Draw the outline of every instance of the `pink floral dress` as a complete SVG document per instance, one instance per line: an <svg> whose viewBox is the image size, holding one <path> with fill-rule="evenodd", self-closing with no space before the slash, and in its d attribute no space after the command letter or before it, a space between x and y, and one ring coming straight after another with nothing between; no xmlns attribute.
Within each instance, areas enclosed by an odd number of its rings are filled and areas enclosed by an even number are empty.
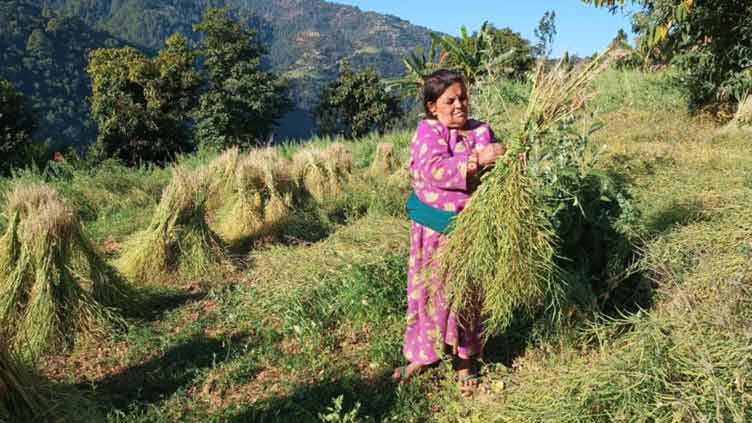
<svg viewBox="0 0 752 423"><path fill-rule="evenodd" d="M482 347L479 322L460 322L457 316L449 309L444 293L444 282L435 277L425 278L421 270L430 265L433 254L446 239L444 235L412 221L410 234L411 242L407 287L408 300L407 315L407 326L404 339L403 354L408 361L425 365L431 364L441 359L447 346L462 358L468 358L481 353ZM482 149L495 141L492 130L487 124L476 121L468 121L466 137L454 129L449 129L436 120L424 120L419 123L410 147L410 167L414 191L420 200L431 207L460 213L464 208L473 188L473 182L467 179L467 163L472 151Z"/></svg>

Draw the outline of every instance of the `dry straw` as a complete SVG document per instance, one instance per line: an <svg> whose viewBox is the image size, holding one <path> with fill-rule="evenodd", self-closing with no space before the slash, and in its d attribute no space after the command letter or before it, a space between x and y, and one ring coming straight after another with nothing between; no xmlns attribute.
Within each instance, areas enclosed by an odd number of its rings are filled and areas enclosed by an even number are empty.
<svg viewBox="0 0 752 423"><path fill-rule="evenodd" d="M9 195L6 216L10 224L0 243L0 329L27 359L33 359L44 352L69 345L78 333L101 334L105 328L123 322L114 309L137 309L139 302L138 297L98 255L84 234L74 213L51 187L40 185L17 186Z"/></svg>
<svg viewBox="0 0 752 423"><path fill-rule="evenodd" d="M228 196L232 194L234 187L237 168L240 158L240 151L238 147L232 147L225 151L215 159L209 163L207 172L209 180L208 188L209 192L207 202L207 210L215 210L221 207L226 201Z"/></svg>
<svg viewBox="0 0 752 423"><path fill-rule="evenodd" d="M232 192L226 199L227 206L219 212L217 231L228 243L235 245L246 240L278 233L288 221L292 213L296 187L291 171L291 163L272 148L255 149L239 160L236 170Z"/></svg>
<svg viewBox="0 0 752 423"><path fill-rule="evenodd" d="M556 234L545 211L544 199L539 195L538 182L519 158L520 154L531 153L530 161L536 160L534 147L559 141L556 132L560 125L570 122L584 105L589 95L589 84L603 67L603 55L578 72L561 63L547 72L541 66L536 72L526 114L519 133L507 143L508 154L488 174L464 211L457 216L447 241L439 251L440 272L447 281L447 294L454 308L464 314L479 313L483 318L486 337L507 329L518 309L531 309L544 303L552 310L557 310L564 292L565 284L556 265Z"/></svg>
<svg viewBox="0 0 752 423"><path fill-rule="evenodd" d="M149 226L144 230L133 235L123 246L124 253L117 261L118 268L128 277L133 280L150 280L176 271L186 277L204 277L212 266L218 263L226 263L222 241L209 227L206 221L206 203L209 190L209 179L206 172L198 171L189 171L180 167L174 167L171 182L164 191Z"/></svg>
<svg viewBox="0 0 752 423"><path fill-rule="evenodd" d="M739 103L735 115L733 119L733 123L737 126L742 127L747 127L752 126L752 93L746 95Z"/></svg>
<svg viewBox="0 0 752 423"><path fill-rule="evenodd" d="M352 155L342 144L334 143L326 148L314 147L305 148L294 155L293 160L293 173L298 184L319 204L335 202L343 196L345 183L352 171Z"/></svg>
<svg viewBox="0 0 752 423"><path fill-rule="evenodd" d="M396 167L396 163L393 144L389 143L379 143L376 148L373 160L367 172L369 176L376 177L384 177L393 173Z"/></svg>

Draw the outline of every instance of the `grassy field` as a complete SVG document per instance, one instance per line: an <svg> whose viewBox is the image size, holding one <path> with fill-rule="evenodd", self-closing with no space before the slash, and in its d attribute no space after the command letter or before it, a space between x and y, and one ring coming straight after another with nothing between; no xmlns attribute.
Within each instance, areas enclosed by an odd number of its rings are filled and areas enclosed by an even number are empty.
<svg viewBox="0 0 752 423"><path fill-rule="evenodd" d="M401 206L409 190L404 169L411 132L397 132L344 144L352 152L353 176L344 183L342 197L326 204L300 206L289 224L277 236L255 239L230 253L232 268L220 267L200 277L169 276L133 282L146 299L147 312L127 319L127 328L100 337L79 339L69 352L45 356L38 367L53 393L53 408L46 420L91 422L541 422L678 421L741 422L752 420L752 216L752 130L726 129L701 116L689 116L681 90L672 85L670 75L609 71L598 82L598 95L591 104L594 119L606 125L591 140L604 148L599 167L629 188L635 210L632 231L642 262L639 272L622 282L600 314L584 318L562 336L539 336L529 327L517 327L489 342L484 360L481 389L471 401L462 399L452 379L451 363L445 362L401 386L390 381L393 367L402 364L401 343L404 322L408 221ZM44 181L57 189L78 212L86 232L107 259L115 262L129 236L147 227L172 173L155 167L128 171L107 162L93 170L64 165L0 180L0 193L6 193L16 184ZM368 172L378 143L393 143L396 166L387 173ZM214 155L187 156L180 161L189 169L205 168ZM282 146L278 151L291 159L300 146ZM314 145L325 146L332 140L312 140ZM3 232L9 223L0 219Z"/></svg>

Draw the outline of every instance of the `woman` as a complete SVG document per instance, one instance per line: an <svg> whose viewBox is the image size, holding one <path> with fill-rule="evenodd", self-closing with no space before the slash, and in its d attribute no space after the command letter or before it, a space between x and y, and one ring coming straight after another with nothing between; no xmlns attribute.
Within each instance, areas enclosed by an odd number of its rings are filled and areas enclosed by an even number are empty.
<svg viewBox="0 0 752 423"><path fill-rule="evenodd" d="M402 381L424 368L439 361L446 350L456 357L459 388L464 393L470 393L477 387L476 370L477 358L482 349L480 325L477 319L462 320L450 310L444 295L444 282L423 272L427 266L435 266L437 262L431 262L432 256L446 239L442 233L451 216L462 211L479 179L481 169L492 164L505 153L504 147L497 143L488 124L468 119L469 106L468 93L462 76L454 71L438 70L424 80L423 103L428 118L419 123L410 147L411 160L410 167L414 192L408 204L411 220L411 249L408 273L408 295L407 328L405 333L403 353L409 364L394 371L394 379Z"/></svg>

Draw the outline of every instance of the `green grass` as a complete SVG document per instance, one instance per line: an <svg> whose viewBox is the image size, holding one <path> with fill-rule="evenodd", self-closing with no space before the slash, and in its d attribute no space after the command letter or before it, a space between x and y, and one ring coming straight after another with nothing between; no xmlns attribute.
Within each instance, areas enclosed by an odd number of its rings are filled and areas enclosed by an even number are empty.
<svg viewBox="0 0 752 423"><path fill-rule="evenodd" d="M489 341L483 369L482 390L471 403L461 399L452 378L451 363L445 362L401 386L389 381L393 367L404 363L400 351L403 336L408 222L401 205L410 187L405 185L409 130L343 143L353 154L354 175L344 186L344 201L326 209L310 204L295 211L297 217L278 239L257 241L243 250L232 273L211 266L206 275L139 287L148 305L146 314L127 320L127 331L113 333L99 341L77 343L71 352L45 356L37 370L50 384L55 411L67 421L140 422L308 422L333 421L444 422L746 421L752 419L751 283L752 235L752 146L745 131L722 130L703 117L688 115L683 94L665 73L607 72L600 77L591 107L606 127L593 135L592 142L605 148L599 168L627 187L634 209L633 236L638 239L645 270L618 283L601 314L576 316L572 332L545 337L531 321L514 322L509 332ZM56 170L22 172L14 178L0 179L0 195L17 182L47 181L77 208L86 232L109 259L118 258L120 242L148 226L170 172L159 168L124 169L112 163L90 169L68 166ZM393 143L398 170L387 179L366 175L378 143ZM510 82L498 88L514 115L524 102L527 86ZM180 159L191 170L208 165L217 155L204 153ZM289 159L301 146L287 144L278 150ZM314 139L313 144L324 147L333 140ZM504 136L504 123L499 121L497 133Z"/></svg>

